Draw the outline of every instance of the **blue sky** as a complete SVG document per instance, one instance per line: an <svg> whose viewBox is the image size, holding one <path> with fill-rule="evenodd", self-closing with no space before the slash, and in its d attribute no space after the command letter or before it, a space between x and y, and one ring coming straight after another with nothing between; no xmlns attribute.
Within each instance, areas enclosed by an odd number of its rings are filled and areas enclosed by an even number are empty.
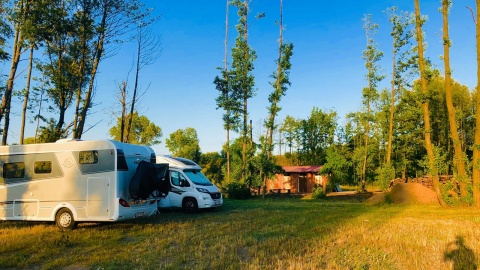
<svg viewBox="0 0 480 270"><path fill-rule="evenodd" d="M366 43L362 20L365 14L372 14L372 18L380 25L375 39L385 56L380 64L386 75L390 74L391 60L391 49L390 25L384 11L395 4L401 10L413 12L413 1L369 0L326 1L310 0L283 0L284 40L295 44L290 77L291 85L281 103L282 110L278 117L279 122L287 115L303 119L308 117L313 107L336 111L343 126L345 114L361 109L361 89L366 86L364 62L361 55ZM162 143L153 147L157 154L168 154L164 145L165 139L176 130L192 127L197 130L202 152L219 151L226 140L222 120L222 110L216 110L215 98L219 95L212 80L220 72L215 68L223 66L225 23L225 0L198 1L178 0L144 1L160 18L152 29L162 37L162 54L156 63L143 69L140 75L142 89L147 91L140 101L139 112L161 127L163 132ZM250 4L251 20L255 14L265 12L267 17L255 22L249 29L249 43L258 55L254 70L256 94L249 102L249 117L253 122L254 140L263 132L262 121L267 115L268 95L273 90L269 84L277 56L279 30L275 22L279 16L279 1L252 0ZM114 123L111 113L113 107L118 106L115 96L120 82L125 81L133 64L135 44L127 44L114 56L105 60L101 65L97 83L96 106L92 109L94 113L86 122L91 125L101 120L99 124L84 134L83 139L109 138L108 130ZM454 1L450 18L450 33L453 45L451 49L451 65L453 69L453 78L473 89L476 84L475 28L470 11L465 6L475 7L475 0ZM426 54L439 68L444 69L440 57L443 53L441 37L442 31L441 14L437 11L441 4L440 0L422 0L420 11L429 18L424 28L428 45ZM237 34L234 27L237 22L236 8L230 6L229 46L233 45ZM18 128L14 125L8 143L18 142ZM380 88L388 87L390 79L387 75ZM32 123L25 136L33 136L34 128ZM15 106L20 110L21 106L19 102Z"/></svg>

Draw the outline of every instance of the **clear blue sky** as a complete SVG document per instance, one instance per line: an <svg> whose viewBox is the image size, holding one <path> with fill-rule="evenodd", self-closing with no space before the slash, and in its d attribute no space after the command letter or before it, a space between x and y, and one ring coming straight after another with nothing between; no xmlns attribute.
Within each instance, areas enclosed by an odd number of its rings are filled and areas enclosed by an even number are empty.
<svg viewBox="0 0 480 270"><path fill-rule="evenodd" d="M379 24L379 30L375 38L379 48L385 54L381 64L385 74L390 74L392 41L390 34L391 26L384 12L387 8L396 5L402 10L413 12L413 1L369 0L325 1L311 0L284 0L284 40L295 44L290 77L291 85L281 103L282 110L278 117L279 122L287 115L303 119L308 117L313 107L337 111L342 126L346 114L361 109L361 89L366 86L364 62L361 55L366 43L362 20L365 14L372 14L372 18ZM160 17L153 30L161 36L163 52L155 64L145 67L140 75L141 87L148 90L141 100L138 111L163 129L162 145L153 146L157 154L168 154L163 142L172 132L189 127L196 128L202 152L219 151L226 140L222 120L222 110L216 110L215 98L219 95L212 80L220 72L215 68L223 66L225 23L225 0L198 1L176 0L146 1ZM266 17L254 23L249 30L249 43L258 55L254 71L257 93L249 102L249 113L253 123L254 140L264 131L262 124L267 114L268 96L272 89L270 76L275 69L275 60L277 56L279 30L275 22L279 17L279 1L252 0L250 4L251 20L256 13L266 12ZM102 63L97 82L96 107L91 111L95 113L88 118L87 124L93 124L102 119L101 123L84 135L83 139L109 138L108 129L114 124L111 109L116 103L117 84L126 79L133 62L135 45L131 44L122 47L118 54ZM454 79L473 89L476 84L475 28L470 11L465 6L475 7L475 0L454 1L450 19L450 33L453 45L451 49L451 63ZM428 45L426 54L439 68L444 69L440 57L443 53L441 36L442 30L441 15L438 10L441 0L422 0L420 11L429 18L424 28ZM230 48L234 43L234 39L237 35L235 28L237 21L236 9L230 6ZM15 125L9 143L18 142L18 130ZM380 88L388 87L390 79L387 75ZM33 129L25 136L33 136Z"/></svg>

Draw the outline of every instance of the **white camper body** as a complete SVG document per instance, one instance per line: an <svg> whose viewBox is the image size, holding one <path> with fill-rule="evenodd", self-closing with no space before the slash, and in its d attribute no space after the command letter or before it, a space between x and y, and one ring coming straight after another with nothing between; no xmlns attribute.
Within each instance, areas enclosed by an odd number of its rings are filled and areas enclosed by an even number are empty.
<svg viewBox="0 0 480 270"><path fill-rule="evenodd" d="M167 156L156 156L156 162L159 164L169 164L169 176L171 188L167 196L161 197L158 201L158 206L160 209L165 208L181 208L185 211L189 212L193 212L198 209L213 208L221 206L223 203L222 195L217 187L211 183L205 175L201 171L201 167L193 161L182 158L175 158Z"/></svg>
<svg viewBox="0 0 480 270"><path fill-rule="evenodd" d="M55 221L61 229L72 229L79 222L112 222L152 215L157 211L155 197L136 201L129 195L129 183L135 173L138 163L143 160L154 164L155 153L150 147L134 145L108 140L87 141L75 140L61 140L55 143L5 146L0 146L0 220L51 221Z"/></svg>

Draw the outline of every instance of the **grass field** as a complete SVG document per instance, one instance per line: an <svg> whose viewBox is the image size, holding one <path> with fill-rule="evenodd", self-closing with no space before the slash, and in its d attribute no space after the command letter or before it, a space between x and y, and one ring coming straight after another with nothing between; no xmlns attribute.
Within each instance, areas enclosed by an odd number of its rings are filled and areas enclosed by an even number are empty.
<svg viewBox="0 0 480 270"><path fill-rule="evenodd" d="M357 201L304 200L292 196L285 197L237 201L225 200L225 204L219 209L191 215L174 211L165 213L146 219L121 223L95 224L81 224L75 231L61 232L51 223L0 222L0 269L436 269L476 269L480 264L480 211L472 208L455 208L443 209L436 206L414 205L391 205L369 206Z"/></svg>

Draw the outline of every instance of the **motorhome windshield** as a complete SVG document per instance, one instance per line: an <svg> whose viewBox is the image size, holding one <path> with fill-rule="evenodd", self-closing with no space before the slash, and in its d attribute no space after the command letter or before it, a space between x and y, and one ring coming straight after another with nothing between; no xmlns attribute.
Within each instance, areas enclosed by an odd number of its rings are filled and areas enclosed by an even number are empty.
<svg viewBox="0 0 480 270"><path fill-rule="evenodd" d="M195 184L205 186L209 186L213 185L203 173L199 170L186 170L184 172L191 181Z"/></svg>

